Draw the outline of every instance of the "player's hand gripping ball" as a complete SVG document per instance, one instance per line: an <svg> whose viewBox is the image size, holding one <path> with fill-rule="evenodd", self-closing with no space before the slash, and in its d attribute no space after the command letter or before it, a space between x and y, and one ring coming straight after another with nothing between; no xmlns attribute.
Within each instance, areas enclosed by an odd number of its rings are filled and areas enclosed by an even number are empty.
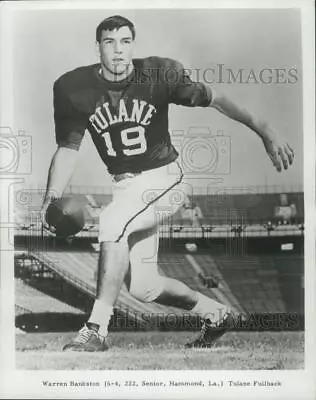
<svg viewBox="0 0 316 400"><path fill-rule="evenodd" d="M55 227L56 231L55 233L57 237L66 238L74 235L81 231L85 223L84 210L84 202L74 197L69 198L62 198L51 202L47 209L46 214L46 220L49 225Z"/></svg>

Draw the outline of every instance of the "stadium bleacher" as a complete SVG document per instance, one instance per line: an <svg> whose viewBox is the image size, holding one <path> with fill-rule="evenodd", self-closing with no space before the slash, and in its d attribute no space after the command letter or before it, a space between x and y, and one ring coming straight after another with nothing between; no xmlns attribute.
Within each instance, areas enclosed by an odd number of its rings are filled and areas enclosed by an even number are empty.
<svg viewBox="0 0 316 400"><path fill-rule="evenodd" d="M19 308L21 314L21 309L23 309L29 313L42 313L51 312L79 314L83 312L77 308L73 307L54 298L34 288L20 279L15 279L15 305Z"/></svg>
<svg viewBox="0 0 316 400"><path fill-rule="evenodd" d="M304 264L303 260L298 257L282 257L272 258L266 257L264 261L266 263L268 262L273 265L274 269L277 273L279 287L282 297L284 301L287 306L287 312L304 313Z"/></svg>
<svg viewBox="0 0 316 400"><path fill-rule="evenodd" d="M240 303L247 312L291 312L302 313L303 309L302 273L303 258L298 255L293 257L289 256L285 257L280 255L271 257L262 255L258 256L244 257L231 257L214 255L214 259L223 276L225 281ZM289 266L292 265L292 273Z"/></svg>

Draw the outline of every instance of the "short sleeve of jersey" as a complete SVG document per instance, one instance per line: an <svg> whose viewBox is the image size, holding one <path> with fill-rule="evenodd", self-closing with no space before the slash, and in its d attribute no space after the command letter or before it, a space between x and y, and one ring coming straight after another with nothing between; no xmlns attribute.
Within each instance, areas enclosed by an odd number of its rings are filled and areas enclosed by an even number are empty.
<svg viewBox="0 0 316 400"><path fill-rule="evenodd" d="M57 80L54 85L53 93L54 97L54 112L55 130L56 142L58 146L70 148L75 150L79 150L87 125L87 121L85 115L77 110L70 99L68 94L61 80Z"/></svg>
<svg viewBox="0 0 316 400"><path fill-rule="evenodd" d="M196 106L207 107L213 101L213 91L210 87L205 85L201 82L195 82L191 80L188 69L187 71L179 61L170 60L163 76L168 87L168 93L169 103L192 107L198 107Z"/></svg>

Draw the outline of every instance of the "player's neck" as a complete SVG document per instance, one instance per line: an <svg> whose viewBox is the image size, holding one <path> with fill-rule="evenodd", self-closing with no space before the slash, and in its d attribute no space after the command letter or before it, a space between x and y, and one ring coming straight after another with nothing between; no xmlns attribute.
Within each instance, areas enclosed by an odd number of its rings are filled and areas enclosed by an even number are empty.
<svg viewBox="0 0 316 400"><path fill-rule="evenodd" d="M126 67L124 71L122 73L118 74L114 73L101 64L101 67L99 71L100 75L105 79L109 81L116 82L122 81L123 80L130 76L133 71L134 67L132 60Z"/></svg>

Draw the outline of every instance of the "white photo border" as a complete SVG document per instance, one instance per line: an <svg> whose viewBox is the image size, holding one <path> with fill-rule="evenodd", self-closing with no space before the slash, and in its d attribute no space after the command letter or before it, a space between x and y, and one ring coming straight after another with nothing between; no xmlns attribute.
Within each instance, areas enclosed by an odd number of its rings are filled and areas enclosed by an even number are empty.
<svg viewBox="0 0 316 400"><path fill-rule="evenodd" d="M315 201L315 92L314 9L312 1L269 1L198 1L187 3L179 1L156 1L148 3L144 1L133 1L133 8L130 2L112 1L105 3L90 1L81 2L73 1L38 1L5 2L0 5L1 52L0 87L1 103L0 126L15 127L13 111L12 34L14 27L11 23L14 12L21 10L56 9L62 10L77 9L98 9L125 8L130 9L153 8L299 8L301 12L303 77L304 175L305 213L305 329L305 369L289 371L131 371L67 371L67 379L101 381L114 379L123 380L129 379L168 380L172 377L177 380L188 380L193 378L218 379L222 378L239 380L250 379L281 381L283 386L274 389L258 388L233 387L220 393L212 388L186 387L184 392L180 387L162 391L157 387L144 388L140 391L114 389L106 392L103 388L78 388L71 390L62 387L42 388L41 381L47 379L58 381L65 379L65 371L23 371L15 369L14 293L13 258L13 230L7 228L5 212L13 212L7 202L8 196L4 194L15 181L0 179L1 193L1 248L6 250L0 252L1 260L1 317L0 364L1 368L0 383L0 397L15 398L177 398L190 398L263 398L310 399L315 397L315 336L315 289L316 283L315 264L315 226L316 222ZM10 190L11 202L13 194Z"/></svg>

